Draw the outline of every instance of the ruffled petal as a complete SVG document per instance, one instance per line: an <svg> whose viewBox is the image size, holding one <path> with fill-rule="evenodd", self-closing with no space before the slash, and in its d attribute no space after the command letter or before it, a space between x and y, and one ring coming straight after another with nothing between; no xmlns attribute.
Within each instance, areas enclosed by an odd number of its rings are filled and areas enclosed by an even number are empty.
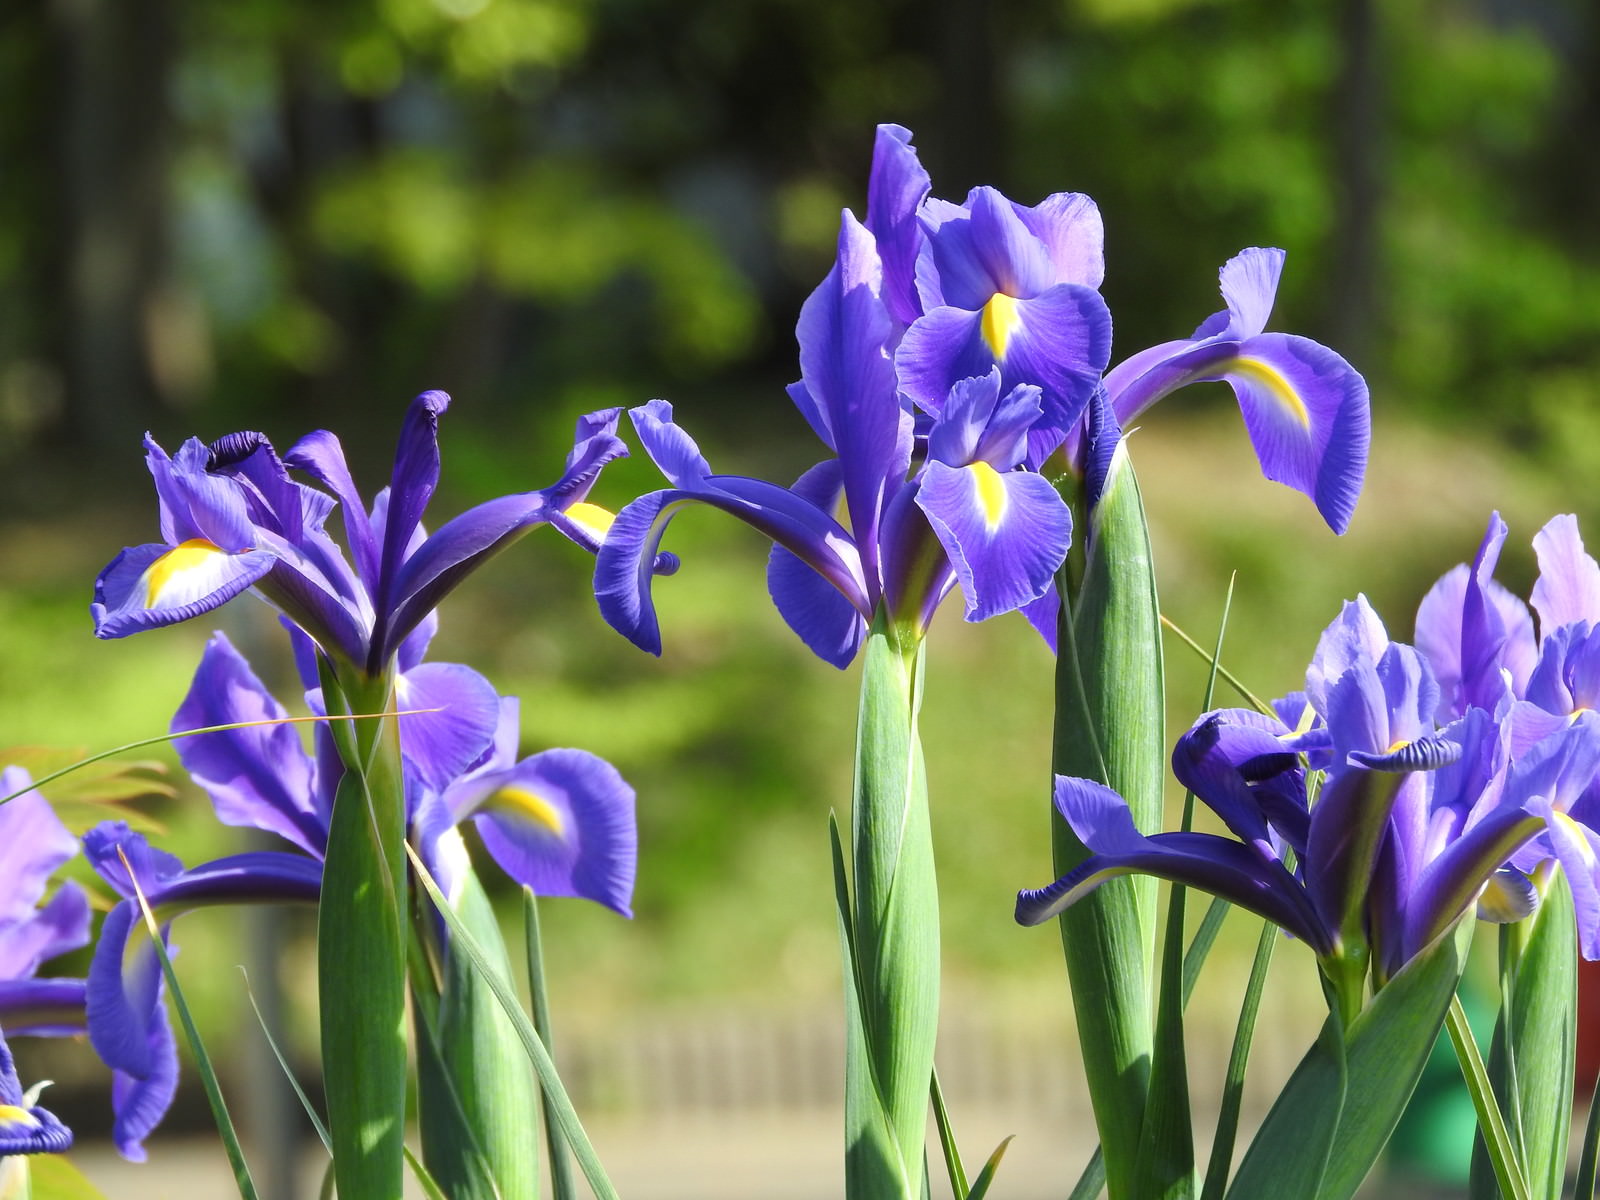
<svg viewBox="0 0 1600 1200"><path fill-rule="evenodd" d="M1055 266L1044 243L1029 229L1009 200L992 187L973 188L962 207L926 204L921 214L926 238L917 270L924 308L947 305L972 311L982 310L997 293L1012 298L1033 297L1055 283Z"/></svg>
<svg viewBox="0 0 1600 1200"><path fill-rule="evenodd" d="M1104 279L1103 223L1097 206L1089 196L1079 193L1055 193L1033 208L1013 204L1014 210L1025 226L1044 246L1054 268L1052 283L1070 283L1098 289Z"/></svg>
<svg viewBox="0 0 1600 1200"><path fill-rule="evenodd" d="M176 1093L179 1075L176 1045L165 1008L158 1003L153 1012L146 1036L148 1070L137 1076L118 1070L113 1071L112 1100L114 1114L113 1141L122 1157L132 1162L143 1162L146 1158L143 1142L165 1116Z"/></svg>
<svg viewBox="0 0 1600 1200"><path fill-rule="evenodd" d="M19 923L31 919L53 873L78 853L78 843L40 792L29 790L32 781L26 769L9 767L0 772L0 795L22 794L0 806L0 879L6 882L0 893L0 925Z"/></svg>
<svg viewBox="0 0 1600 1200"><path fill-rule="evenodd" d="M892 318L902 327L909 326L922 312L916 290L915 267L923 236L916 212L931 189L930 178L918 159L910 131L898 125L880 124L877 128L869 180L866 228L872 233L883 264L883 300Z"/></svg>
<svg viewBox="0 0 1600 1200"><path fill-rule="evenodd" d="M1245 249L1225 264L1219 273L1221 290L1227 306L1226 324L1222 332L1231 337L1240 339L1253 338L1264 330L1272 309L1286 253L1282 249L1253 247ZM1197 331L1196 338L1210 335ZM1208 329L1208 323L1200 329Z"/></svg>
<svg viewBox="0 0 1600 1200"><path fill-rule="evenodd" d="M277 561L274 554L256 549L231 553L206 540L196 538L175 545L149 544L123 550L97 578L90 610L97 638L107 639L123 637L144 630L171 625L215 609L264 578Z"/></svg>
<svg viewBox="0 0 1600 1200"><path fill-rule="evenodd" d="M25 978L32 975L42 963L61 954L88 944L91 919L88 898L77 882L66 881L46 905L31 912L20 922L0 922L0 980ZM0 1027L16 1030L12 1024L0 1022Z"/></svg>

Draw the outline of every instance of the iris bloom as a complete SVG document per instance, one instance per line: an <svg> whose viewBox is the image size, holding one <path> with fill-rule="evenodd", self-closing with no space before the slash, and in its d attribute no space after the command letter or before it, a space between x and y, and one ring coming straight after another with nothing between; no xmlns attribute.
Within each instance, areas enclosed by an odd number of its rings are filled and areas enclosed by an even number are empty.
<svg viewBox="0 0 1600 1200"><path fill-rule="evenodd" d="M76 883L65 882L42 908L38 906L55 871L78 852L78 844L39 792L25 790L31 781L20 767L0 771L0 795L20 794L0 808L0 1156L63 1152L71 1145L72 1134L51 1112L37 1106L37 1094L22 1091L5 1036L69 1036L83 1031L83 980L35 979L36 970L47 960L89 942L90 911L85 893Z"/></svg>
<svg viewBox="0 0 1600 1200"><path fill-rule="evenodd" d="M105 921L89 974L87 1004L90 1039L105 1062L136 1079L159 1077L167 1068L152 1044L166 1029L159 960L145 932L123 855L164 931L182 913L217 904L318 901L333 794L342 768L326 727L318 726L316 757L307 755L291 725L271 724L187 737L176 742L184 767L209 796L223 823L271 832L294 846L293 851L252 851L190 868L117 822L104 823L85 836L85 848L95 868L124 898ZM422 650L414 640L401 653L398 693L457 696L444 712L402 718L410 727L403 740L408 810L420 852L449 893L465 850L454 827L471 816L490 854L512 878L546 896L585 896L629 916L636 848L632 791L610 765L583 750L554 749L517 761L517 701L499 697L478 673L456 664L418 663L409 656ZM220 632L209 642L188 695L172 721L175 729L284 719L287 713Z"/></svg>
<svg viewBox="0 0 1600 1200"><path fill-rule="evenodd" d="M1081 415L1109 352L1109 316L1093 287L1058 279L1091 277L1075 227L1086 218L1057 196L1027 211L984 189L964 209L917 210L927 185L902 129L881 128L866 224L844 213L834 268L804 304L797 328L802 376L788 394L831 454L787 489L758 479L715 474L663 400L632 410L640 441L672 486L633 501L619 514L599 550L595 588L604 618L642 648L658 654L662 645L649 588L666 522L688 501L707 503L746 521L776 542L768 570L769 589L784 619L816 654L839 667L850 663L879 608L919 638L943 597L959 581L971 621L1019 608L1046 592L1071 540L1070 514L1050 483L1027 468L1038 460L1029 440L1060 441L1060 431ZM963 345L941 355L923 323L963 330Z"/></svg>
<svg viewBox="0 0 1600 1200"><path fill-rule="evenodd" d="M561 479L546 489L496 498L462 513L428 536L420 521L439 479L438 421L450 401L444 392L429 391L413 400L404 421L390 484L369 511L356 490L337 437L325 431L310 433L281 458L259 433L231 434L208 446L191 438L171 457L147 437L147 459L160 501L162 542L126 549L97 578L92 612L97 636L108 639L189 619L252 587L313 638L329 654L376 676L454 585L482 561L537 524L548 523L593 549L610 517L584 500L604 464L627 453L613 432L620 410L604 410L582 418ZM353 563L347 561L324 527L337 501ZM326 491L295 482L288 469L300 470Z"/></svg>
<svg viewBox="0 0 1600 1200"><path fill-rule="evenodd" d="M1375 982L1380 985L1473 907L1490 920L1516 920L1530 912L1535 896L1525 876L1505 865L1538 838L1558 835L1573 823L1569 813L1600 772L1600 716L1582 714L1516 754L1511 710L1473 707L1441 729L1433 724L1441 693L1428 661L1412 647L1392 642L1364 599L1357 599L1325 632L1307 676L1307 692L1275 707L1297 724L1243 709L1208 713L1180 740L1172 758L1175 775L1220 817L1234 837L1200 833L1139 834L1120 796L1088 781L1057 777L1057 806L1093 855L1054 885L1018 894L1017 919L1037 925L1114 875L1138 871L1209 891L1272 920L1311 946L1333 978L1371 952ZM1561 853L1576 893L1593 886L1594 862ZM1313 805L1303 756L1328 768ZM1584 952L1595 953L1589 933Z"/></svg>

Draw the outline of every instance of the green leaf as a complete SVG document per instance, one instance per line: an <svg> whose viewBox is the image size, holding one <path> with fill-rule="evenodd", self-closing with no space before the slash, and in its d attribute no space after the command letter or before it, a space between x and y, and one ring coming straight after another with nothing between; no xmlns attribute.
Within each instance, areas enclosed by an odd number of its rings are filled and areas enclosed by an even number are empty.
<svg viewBox="0 0 1600 1200"><path fill-rule="evenodd" d="M939 988L939 919L924 762L917 730L923 659L920 639L905 645L880 611L867 637L857 736L851 846L854 958L866 1060L846 1060L858 1075L870 1063L872 1088L847 1080L846 1106L866 1106L867 1111L846 1118L849 1129L861 1129L877 1119L870 1109L879 1106L892 1131L896 1152L888 1161L876 1155L847 1156L847 1191L854 1200L885 1198L918 1200L925 1185L924 1145L937 1027Z"/></svg>
<svg viewBox="0 0 1600 1200"><path fill-rule="evenodd" d="M1262 992L1280 932L1272 923L1264 921L1246 988L1225 1075L1222 1098L1201 1200L1221 1200L1232 1162L1243 1095L1243 1082Z"/></svg>
<svg viewBox="0 0 1600 1200"><path fill-rule="evenodd" d="M1008 1135L995 1149L974 1181L971 1190L967 1195L967 1200L983 1200L992 1184L1004 1155L1015 1135Z"/></svg>
<svg viewBox="0 0 1600 1200"><path fill-rule="evenodd" d="M848 882L848 870L836 816L830 811L829 826L834 871L837 911L843 961L843 979L846 1013L846 1165L847 1195L856 1196L855 1187L867 1188L872 1181L901 1179L907 1175L889 1119L883 1106L863 1025L861 992L854 944L853 915Z"/></svg>
<svg viewBox="0 0 1600 1200"><path fill-rule="evenodd" d="M1353 1196L1383 1148L1412 1093L1444 1020L1465 962L1472 922L1466 921L1422 952L1389 981L1341 1033L1337 1015L1332 1014L1276 1101L1250 1147L1226 1195L1236 1200L1267 1196L1315 1197L1319 1200L1345 1200Z"/></svg>
<svg viewBox="0 0 1600 1200"><path fill-rule="evenodd" d="M1571 1116L1575 1057L1577 970L1576 926L1571 891L1564 873L1557 872L1537 912L1521 923L1501 927L1502 976L1511 984L1503 1000L1490 1057L1489 1074L1519 1152L1530 1194L1536 1200L1560 1200L1564 1187ZM1492 1196L1495 1185L1486 1146L1480 1141L1473 1151L1472 1196ZM1508 1107L1503 1098L1514 1094L1515 1103Z"/></svg>
<svg viewBox="0 0 1600 1200"><path fill-rule="evenodd" d="M451 1200L434 1179L425 1166L408 1147L404 1146L403 1151L405 1162L409 1166L428 1200Z"/></svg>
<svg viewBox="0 0 1600 1200"><path fill-rule="evenodd" d="M526 956L533 1025L552 1056L555 1050L545 977L537 899L533 891L524 885L523 902ZM554 1200L578 1200L575 1179L566 1145L551 1117L548 1102L541 1102Z"/></svg>
<svg viewBox="0 0 1600 1200"><path fill-rule="evenodd" d="M1097 1145L1083 1172L1069 1195L1069 1200L1094 1200L1105 1187L1106 1177L1103 1148Z"/></svg>
<svg viewBox="0 0 1600 1200"><path fill-rule="evenodd" d="M242 1200L257 1200L257 1192L208 1054L186 1002L159 927L134 871L119 846L118 852L124 870L130 880L152 944L158 956L162 972L172 996L188 1046L196 1061L196 1066L234 1174L236 1185Z"/></svg>
<svg viewBox="0 0 1600 1200"><path fill-rule="evenodd" d="M418 1105L423 1144L423 1155L454 1192L497 1200L503 1199L472 1122L468 1118L436 1029L424 1015L424 1001L413 1005L413 1019L417 1044Z"/></svg>
<svg viewBox="0 0 1600 1200"><path fill-rule="evenodd" d="M1585 1126L1585 1134L1581 1150L1573 1200L1594 1200L1596 1189L1597 1167L1600 1163L1600 1090L1591 1094L1589 1111Z"/></svg>
<svg viewBox="0 0 1600 1200"><path fill-rule="evenodd" d="M1165 770L1163 673L1158 604L1147 528L1137 482L1123 443L1116 452L1101 499L1089 521L1083 582L1073 598L1065 568L1057 581L1062 604L1057 663L1053 773L1087 778L1109 785L1127 800L1137 826L1147 834L1160 828ZM1060 928L1091 1099L1102 1143L1111 1195L1130 1195L1137 1170L1152 1052L1151 988L1156 880L1132 876L1110 881L1060 915ZM1060 876L1082 861L1088 852L1051 808L1055 872Z"/></svg>
<svg viewBox="0 0 1600 1200"><path fill-rule="evenodd" d="M404 1179L403 1142L408 1073L405 1020L407 945L402 915L406 910L404 785L396 717L330 726L347 768L337 788L331 816L318 919L318 974L324 1086L339 1194L354 1199L399 1196ZM343 686L324 661L323 687L330 714L385 713L390 703L389 680L361 678Z"/></svg>
<svg viewBox="0 0 1600 1200"><path fill-rule="evenodd" d="M308 1097L271 1032L249 986L248 974L242 965L239 972L244 976L247 995L261 1031L279 1065L324 1147L331 1157L333 1150L331 1139L326 1127Z"/></svg>
<svg viewBox="0 0 1600 1200"><path fill-rule="evenodd" d="M932 1074L931 1095L937 1129L954 1200L967 1200L970 1188L945 1103L936 1066Z"/></svg>
<svg viewBox="0 0 1600 1200"><path fill-rule="evenodd" d="M537 1139L527 1134L539 1104L536 1083L513 1029L477 970L446 943L442 950L436 1032L443 1070L450 1079L458 1110L448 1103L431 1109L424 1090L422 1115L442 1118L423 1125L423 1153L430 1170L454 1200L488 1200L492 1196L534 1197L539 1185ZM466 862L464 852L451 899L458 915L507 988L511 988L512 968L496 915L475 873ZM451 1130L459 1116L464 1119L487 1170L480 1171L475 1150Z"/></svg>
<svg viewBox="0 0 1600 1200"><path fill-rule="evenodd" d="M1528 1188L1517 1151L1495 1098L1490 1080L1459 999L1453 996L1447 1018L1446 1026L1479 1120L1479 1127L1487 1143L1487 1154L1498 1186L1495 1193L1508 1200L1529 1200Z"/></svg>
<svg viewBox="0 0 1600 1200"><path fill-rule="evenodd" d="M574 1153L596 1200L616 1200L616 1195L571 1103L547 1050L509 985L495 973L492 963L451 907L424 865L409 846L404 846L419 882L450 929L454 950L462 954L480 973L511 1023L543 1089L556 1120Z"/></svg>

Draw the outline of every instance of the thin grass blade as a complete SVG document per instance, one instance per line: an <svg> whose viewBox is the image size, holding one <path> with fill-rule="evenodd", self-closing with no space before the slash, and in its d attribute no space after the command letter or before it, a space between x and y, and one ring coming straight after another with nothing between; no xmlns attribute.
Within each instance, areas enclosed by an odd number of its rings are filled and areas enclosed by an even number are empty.
<svg viewBox="0 0 1600 1200"><path fill-rule="evenodd" d="M553 1057L555 1050L545 974L537 899L533 891L525 886L523 890L523 904L526 958L533 1025ZM566 1144L550 1117L548 1099L540 1104L546 1135L547 1150L554 1200L578 1200L577 1186Z"/></svg>
<svg viewBox="0 0 1600 1200"><path fill-rule="evenodd" d="M946 1168L954 1200L967 1200L970 1188L947 1111L936 1066L932 1074L931 1097Z"/></svg>
<svg viewBox="0 0 1600 1200"><path fill-rule="evenodd" d="M1243 1097L1243 1084L1262 992L1280 933L1271 923L1264 923L1252 964L1227 1066L1216 1128L1202 1192L1202 1200L1221 1200L1231 1168Z"/></svg>
<svg viewBox="0 0 1600 1200"><path fill-rule="evenodd" d="M239 970L245 981L247 997L258 1022L259 1027L274 1056L324 1147L331 1156L333 1152L332 1142L326 1126L315 1109L266 1023L249 984L249 977L244 967L240 965Z"/></svg>
<svg viewBox="0 0 1600 1200"><path fill-rule="evenodd" d="M450 1200L408 1145L403 1150L404 1157L428 1200Z"/></svg>
<svg viewBox="0 0 1600 1200"><path fill-rule="evenodd" d="M1479 1120L1479 1128L1484 1137L1496 1181L1505 1200L1529 1200L1528 1185L1518 1153L1495 1097L1488 1073L1458 997L1452 997L1446 1021L1446 1025Z"/></svg>
<svg viewBox="0 0 1600 1200"><path fill-rule="evenodd" d="M997 1147L988 1159L978 1175L974 1180L967 1200L984 1200L994 1180L1001 1162L1015 1135L1008 1135Z"/></svg>
<svg viewBox="0 0 1600 1200"><path fill-rule="evenodd" d="M160 962L162 972L172 996L188 1045L194 1057L210 1107L233 1172L236 1186L243 1200L258 1200L257 1192L208 1054L184 997L158 924L128 860L119 847L118 852L125 872L130 880L149 935Z"/></svg>
<svg viewBox="0 0 1600 1200"><path fill-rule="evenodd" d="M1574 1200L1594 1200L1600 1155L1600 1090L1590 1096L1590 1104L1575 1185Z"/></svg>

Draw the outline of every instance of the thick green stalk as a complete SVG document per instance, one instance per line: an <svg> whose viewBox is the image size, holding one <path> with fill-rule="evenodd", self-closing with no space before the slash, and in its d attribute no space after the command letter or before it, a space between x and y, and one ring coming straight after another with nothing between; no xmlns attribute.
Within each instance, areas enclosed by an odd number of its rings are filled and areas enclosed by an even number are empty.
<svg viewBox="0 0 1600 1200"><path fill-rule="evenodd" d="M407 1077L405 1021L406 942L402 914L406 908L405 811L397 718L389 716L332 725L346 768L333 805L319 914L318 953L324 1083L339 1195L346 1200L391 1200L401 1194L404 1172L403 1141ZM390 677L338 679L324 666L324 693L330 713L375 714L392 710Z"/></svg>
<svg viewBox="0 0 1600 1200"><path fill-rule="evenodd" d="M1138 827L1147 834L1160 829L1165 770L1163 669L1158 606L1147 528L1138 486L1124 446L1118 449L1098 504L1088 522L1088 546L1082 584L1071 597L1066 570L1057 584L1063 598L1057 661L1053 772L1102 782L1126 798ZM1156 881L1146 876L1111 880L1061 915L1060 926L1088 1084L1104 1155L1109 1192L1112 1197L1134 1196L1152 1053L1151 992ZM1052 817L1052 841L1057 875L1064 874L1086 857L1088 851L1059 817Z"/></svg>
<svg viewBox="0 0 1600 1200"><path fill-rule="evenodd" d="M916 726L922 682L921 643L891 626L880 613L865 646L852 821L853 959L845 968L853 972L859 1008L860 1050L847 1058L847 1191L852 1200L918 1200L924 1189L924 1143L937 1025L939 978L938 912L924 763Z"/></svg>

